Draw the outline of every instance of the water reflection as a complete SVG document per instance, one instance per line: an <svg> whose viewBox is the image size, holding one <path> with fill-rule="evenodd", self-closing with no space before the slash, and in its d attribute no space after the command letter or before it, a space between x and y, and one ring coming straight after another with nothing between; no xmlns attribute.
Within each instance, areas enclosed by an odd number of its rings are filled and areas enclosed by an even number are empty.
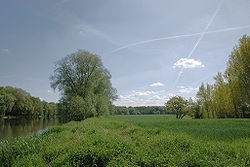
<svg viewBox="0 0 250 167"><path fill-rule="evenodd" d="M5 140L9 138L16 137L31 135L31 134L43 129L45 129L52 126L58 125L59 123L58 119L33 119L21 118L18 118L14 119L0 119L0 140Z"/></svg>

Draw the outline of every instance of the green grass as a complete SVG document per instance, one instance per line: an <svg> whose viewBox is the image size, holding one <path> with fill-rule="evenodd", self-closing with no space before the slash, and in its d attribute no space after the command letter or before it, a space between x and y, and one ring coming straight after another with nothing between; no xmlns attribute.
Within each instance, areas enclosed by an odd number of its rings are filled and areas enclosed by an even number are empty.
<svg viewBox="0 0 250 167"><path fill-rule="evenodd" d="M250 139L241 130L232 141L231 134L226 133L225 140L222 140L222 136L217 134L213 134L211 129L209 130L208 126L216 127L220 125L223 127L217 127L222 133L222 129L232 124L240 129L240 126L250 125L248 120L196 120L189 119L183 120L177 120L164 116L117 116L106 118L93 118L80 122L73 122L52 128L41 135L10 140L0 144L0 166L8 167L9 166L35 166L42 167L49 166L53 167L70 166L102 167L106 166L113 167L165 167L169 166L180 167L186 166L193 167L239 166L246 166L250 164ZM210 140L205 140L204 135L206 131L213 136ZM200 128L204 130L203 135L198 132L191 132ZM223 129L227 132L235 132L231 130ZM241 124L239 122L246 122ZM214 140L217 138L221 140Z"/></svg>
<svg viewBox="0 0 250 167"><path fill-rule="evenodd" d="M135 115L131 116L112 116L108 119L115 120L134 124L140 126L144 128L157 128L177 133L184 133L198 138L219 141L233 141L239 139L250 139L250 119L184 119L180 120L176 119L174 115Z"/></svg>

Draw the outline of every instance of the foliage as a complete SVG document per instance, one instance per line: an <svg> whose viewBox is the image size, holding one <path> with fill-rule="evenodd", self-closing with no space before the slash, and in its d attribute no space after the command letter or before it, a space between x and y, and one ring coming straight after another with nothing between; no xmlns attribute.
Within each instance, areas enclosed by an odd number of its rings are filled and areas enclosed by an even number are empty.
<svg viewBox="0 0 250 167"><path fill-rule="evenodd" d="M218 73L214 78L216 82L212 85L207 84L206 87L203 83L200 87L198 92L196 96L201 108L201 111L206 118L243 118L250 117L250 67L250 36L245 35L239 40L239 45L235 47L229 57L228 64L226 70L224 74Z"/></svg>
<svg viewBox="0 0 250 167"><path fill-rule="evenodd" d="M89 117L93 117L95 114L96 113L95 108L93 104L93 102L89 101L92 99L88 98L84 99L83 98L79 96L75 96L73 97L72 97L67 107L68 114L67 114L70 118L70 120L83 120Z"/></svg>
<svg viewBox="0 0 250 167"><path fill-rule="evenodd" d="M179 96L175 96L171 98L165 103L166 107L166 110L169 111L175 111L176 113L176 118L178 119L182 119L186 114L187 116L189 109L188 111L189 104L187 100Z"/></svg>
<svg viewBox="0 0 250 167"><path fill-rule="evenodd" d="M0 91L0 117L4 116L6 113L10 113L11 112L13 107L15 103L15 98L14 96L3 91Z"/></svg>
<svg viewBox="0 0 250 167"><path fill-rule="evenodd" d="M27 92L26 91L19 88L17 88L8 86L6 87L0 87L0 117L3 116L15 116L36 117L54 117L57 113L57 104L53 103L48 103L44 101L42 101L38 98L32 96Z"/></svg>
<svg viewBox="0 0 250 167"><path fill-rule="evenodd" d="M162 129L150 128L145 128L130 124L101 118L93 118L80 122L73 122L50 129L42 135L17 139L6 142L0 145L0 166L82 166L118 166L132 166L130 167L141 166L145 167L154 166L207 166L245 166L249 165L250 159L250 151L249 138L234 140L234 142L206 140L206 143L203 138L192 137L183 133L176 133ZM168 119L177 122L189 121L193 122L197 120L182 120ZM127 116L119 116L120 119ZM141 116L135 116L132 118L137 118ZM198 120L207 122L208 120ZM157 122L158 118L153 120Z"/></svg>
<svg viewBox="0 0 250 167"><path fill-rule="evenodd" d="M114 114L117 115L137 115L154 114L171 114L175 112L170 112L166 111L166 110L164 106L143 106L133 107L119 106L115 106L115 110Z"/></svg>
<svg viewBox="0 0 250 167"><path fill-rule="evenodd" d="M80 120L88 118L88 117L104 115L110 113L109 108L111 108L111 104L112 100L116 99L116 90L112 86L110 80L111 76L107 69L103 65L100 58L96 55L85 51L80 50L75 53L69 55L65 57L59 61L55 64L54 74L50 76L51 83L51 87L55 89L57 88L61 91L63 96L61 100L61 104L65 106L61 108L66 110L60 110L61 114L62 115L70 120Z"/></svg>

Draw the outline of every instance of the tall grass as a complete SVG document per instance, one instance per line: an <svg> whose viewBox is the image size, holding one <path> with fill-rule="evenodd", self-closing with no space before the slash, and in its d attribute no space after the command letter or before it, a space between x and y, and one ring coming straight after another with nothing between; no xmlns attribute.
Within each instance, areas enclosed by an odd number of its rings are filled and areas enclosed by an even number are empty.
<svg viewBox="0 0 250 167"><path fill-rule="evenodd" d="M230 142L222 141L208 140L205 142L200 138L184 133L165 130L164 128L145 128L129 123L102 118L92 118L81 122L71 122L67 124L50 129L41 135L11 140L7 141L0 145L0 166L41 166L82 166L91 167L95 166L102 167L106 166L113 167L134 167L139 166L143 167L188 166L192 167L197 166L247 166L250 162L250 142L249 138L244 139L240 138ZM153 119L157 120L154 116Z"/></svg>

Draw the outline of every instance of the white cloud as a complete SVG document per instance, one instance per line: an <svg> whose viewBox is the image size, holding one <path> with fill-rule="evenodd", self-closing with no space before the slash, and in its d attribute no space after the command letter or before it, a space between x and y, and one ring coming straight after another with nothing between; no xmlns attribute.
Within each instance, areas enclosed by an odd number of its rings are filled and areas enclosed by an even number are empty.
<svg viewBox="0 0 250 167"><path fill-rule="evenodd" d="M158 82L150 84L151 87L160 87L164 86L164 84L160 82Z"/></svg>
<svg viewBox="0 0 250 167"><path fill-rule="evenodd" d="M164 105L164 104L169 97L171 97L172 94L167 94L165 90L160 90L162 91L132 91L128 94L124 95L120 95L118 100L115 103L115 105L122 106L160 106Z"/></svg>
<svg viewBox="0 0 250 167"><path fill-rule="evenodd" d="M164 90L156 91L152 91L148 90L144 91L131 91L130 93L122 95L119 96L119 99L114 102L115 105L120 106L163 106L168 99L177 95L182 96L186 98L192 97L193 98L198 90L198 88L185 86L179 86L177 91L175 92L168 92Z"/></svg>
<svg viewBox="0 0 250 167"><path fill-rule="evenodd" d="M156 95L152 97L151 100L164 100L164 97L162 96Z"/></svg>
<svg viewBox="0 0 250 167"><path fill-rule="evenodd" d="M176 67L181 68L186 68L184 69L190 68L205 67L201 61L199 60L190 59L186 58L182 58L180 59L175 63L174 63L173 67L176 68Z"/></svg>
<svg viewBox="0 0 250 167"><path fill-rule="evenodd" d="M54 94L55 92L51 90L46 91L51 94Z"/></svg>
<svg viewBox="0 0 250 167"><path fill-rule="evenodd" d="M197 92L199 88L188 87L182 86L177 87L180 88L179 91L179 93L184 94L188 94Z"/></svg>

